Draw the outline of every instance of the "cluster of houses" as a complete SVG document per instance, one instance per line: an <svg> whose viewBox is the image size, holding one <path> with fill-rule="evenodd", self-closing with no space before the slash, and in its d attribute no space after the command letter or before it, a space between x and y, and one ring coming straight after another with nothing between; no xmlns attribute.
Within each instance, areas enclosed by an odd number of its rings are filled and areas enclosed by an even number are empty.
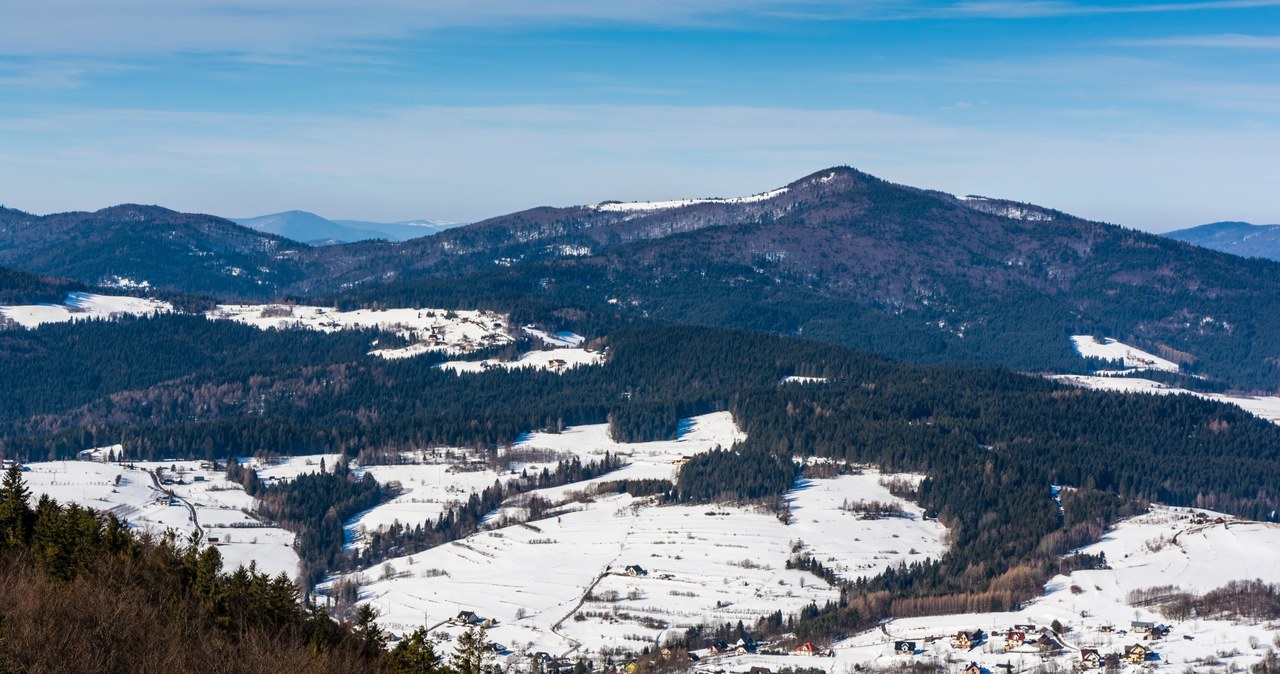
<svg viewBox="0 0 1280 674"><path fill-rule="evenodd" d="M1033 650L1046 655L1060 653L1068 648L1054 629L1040 628L1033 624L1017 624L1004 633L1004 652ZM1080 648L1076 668L1081 671L1103 668L1108 662L1140 664L1152 658L1155 654L1151 647L1137 641L1116 654L1105 655L1095 648ZM949 637L950 644L956 649L969 650L982 644L987 637L981 630L960 631ZM1151 641L1168 635L1169 627L1145 621L1133 621L1128 632L1120 633L1140 635ZM911 656L919 653L916 641L898 640L893 643L894 654ZM976 663L972 663L964 670L966 674L973 674L983 671ZM1111 626L1104 626L1100 631L1109 633L1114 631ZM925 643L932 643L935 637L924 637Z"/></svg>

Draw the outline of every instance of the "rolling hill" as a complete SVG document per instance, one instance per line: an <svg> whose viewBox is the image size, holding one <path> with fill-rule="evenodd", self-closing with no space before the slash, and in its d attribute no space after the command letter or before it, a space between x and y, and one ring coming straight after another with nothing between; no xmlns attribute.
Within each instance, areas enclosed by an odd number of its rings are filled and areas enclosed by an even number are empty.
<svg viewBox="0 0 1280 674"><path fill-rule="evenodd" d="M1255 225L1243 222L1218 222L1185 229L1166 232L1164 236L1199 246L1246 257L1254 257L1280 260L1280 225Z"/></svg>
<svg viewBox="0 0 1280 674"><path fill-rule="evenodd" d="M30 272L63 277L89 284L118 287L141 287L232 296L270 296L302 276L296 262L308 247L277 236L264 234L215 216L180 213L156 206L127 204L94 211L37 216L10 209L0 210L0 263Z"/></svg>
<svg viewBox="0 0 1280 674"><path fill-rule="evenodd" d="M426 220L390 223L385 223L351 220L330 220L306 211L293 210L284 212L247 218L232 218L234 222L259 231L314 245L328 245L378 239L390 241L402 241L434 234L457 225Z"/></svg>
<svg viewBox="0 0 1280 674"><path fill-rule="evenodd" d="M916 362L986 362L1024 370L1082 371L1086 366L1067 338L1081 333L1112 337L1176 363L1184 370L1241 389L1280 390L1280 264L1210 251L1152 234L1090 221L1044 207L991 198L963 197L891 183L850 168L837 166L755 196L530 209L404 242L371 242L311 247L237 226L225 220L136 206L39 218L7 211L0 220L0 263L97 284L117 274L169 289L223 296L319 296L346 306L494 306L504 310L569 311L580 320L608 324L644 319L760 330L844 344ZM20 237L11 221L28 222ZM87 234L68 236L79 225Z"/></svg>

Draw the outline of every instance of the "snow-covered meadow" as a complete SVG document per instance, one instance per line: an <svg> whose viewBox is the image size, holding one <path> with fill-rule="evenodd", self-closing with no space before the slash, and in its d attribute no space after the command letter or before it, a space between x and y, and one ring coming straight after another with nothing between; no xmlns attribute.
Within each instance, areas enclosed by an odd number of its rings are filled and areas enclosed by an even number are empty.
<svg viewBox="0 0 1280 674"><path fill-rule="evenodd" d="M460 629L445 622L465 610L496 622L489 636L519 652L594 652L616 648L634 651L690 626L742 621L748 624L779 609L789 615L812 603L836 598L837 591L817 576L787 567L795 555L808 555L844 576L872 575L891 565L937 556L944 551L945 528L924 518L917 508L892 496L874 470L828 479L803 480L787 495L791 516L787 524L771 513L739 506L658 506L653 499L598 491L599 483L627 479L673 479L679 466L691 455L733 445L744 438L726 412L688 419L676 440L647 443L620 443L611 439L604 424L529 434L511 449L511 457L538 457L510 467L535 469L574 455L586 462L612 455L624 458L624 467L595 479L533 492L553 503L544 519L500 527L501 515L522 515L520 496L489 519L495 526L459 541L396 559L352 577L362 582L361 599L379 609L384 627L403 633L425 624L439 637L455 636ZM365 467L380 480L396 480L410 490L394 501L362 514L351 525L368 528L393 522L415 523L442 513L446 500L462 498L502 477L491 470L446 474L447 468L430 463ZM861 501L902 504L902 516L870 520L844 505Z"/></svg>
<svg viewBox="0 0 1280 674"><path fill-rule="evenodd" d="M267 526L251 515L253 500L240 485L229 481L209 463L196 461L136 462L122 464L93 461L57 461L26 464L24 476L36 500L43 493L61 502L71 502L115 515L135 529L159 534L172 528L185 538L198 530L203 540L216 543L227 570L254 562L259 570L273 575L283 572L291 578L297 576L299 559L293 548L294 534L277 527Z"/></svg>
<svg viewBox="0 0 1280 674"><path fill-rule="evenodd" d="M1083 357L1120 361L1126 370L1112 373L1131 372L1141 370L1156 370L1172 372L1179 372L1179 366L1173 362L1110 338L1104 338L1101 342L1091 335L1077 335L1070 338L1077 352ZM1105 371L1097 374L1106 374Z"/></svg>
<svg viewBox="0 0 1280 674"><path fill-rule="evenodd" d="M411 357L430 352L461 354L487 347L508 344L514 341L504 315L488 311L402 308L378 310L368 309L345 311L327 307L278 304L220 305L205 315L210 319L238 321L261 329L301 328L328 332L357 328L373 328L397 334L411 343L405 347L374 349L371 354L391 359Z"/></svg>
<svg viewBox="0 0 1280 674"><path fill-rule="evenodd" d="M1051 379L1093 390L1162 395L1173 395L1182 394L1191 395L1218 402L1235 405L1254 415L1275 423L1280 423L1280 396L1253 396L1233 394L1202 393L1142 378L1101 376L1093 375L1052 375Z"/></svg>
<svg viewBox="0 0 1280 674"><path fill-rule="evenodd" d="M174 311L169 303L157 300L124 296L112 296L81 292L71 292L61 304L51 304L0 306L0 314L25 328L35 328L44 324L69 322L98 319L106 320L121 316L144 316Z"/></svg>

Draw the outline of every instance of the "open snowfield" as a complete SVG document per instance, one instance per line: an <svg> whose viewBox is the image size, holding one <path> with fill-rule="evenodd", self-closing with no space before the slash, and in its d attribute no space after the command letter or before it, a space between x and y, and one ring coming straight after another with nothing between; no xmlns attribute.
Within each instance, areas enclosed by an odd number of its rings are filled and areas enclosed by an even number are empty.
<svg viewBox="0 0 1280 674"><path fill-rule="evenodd" d="M1082 550L1091 554L1104 553L1112 569L1079 571L1050 580L1042 597L1018 612L925 617L893 620L882 629L867 631L833 645L834 658L751 655L738 657L712 656L701 661L699 669L744 672L754 665L773 668L807 666L838 674L870 666L886 667L920 661L951 663L956 672L972 661L992 672L1002 672L1006 663L1022 673L1052 662L1065 672L1078 663L1080 649L1095 649L1104 654L1117 652L1134 643L1144 643L1159 655L1143 665L1122 665L1121 671L1224 671L1231 665L1246 669L1261 658L1280 628L1275 624L1197 619L1173 621L1148 608L1128 605L1129 592L1170 584L1181 590L1201 594L1235 580L1261 579L1271 583L1280 582L1280 525L1237 520L1224 516L1225 523L1212 524L1218 513L1156 506L1149 513L1123 521L1097 543ZM1015 624L1049 625L1054 619L1065 625L1063 651L1045 660L1030 644L1006 653L1004 633ZM1170 625L1170 635L1152 642L1128 630L1134 620ZM948 638L959 631L981 629L991 636L970 651L953 647ZM892 652L895 640L915 641L917 653L907 657ZM1194 512L1207 514L1207 522L1192 520Z"/></svg>
<svg viewBox="0 0 1280 674"><path fill-rule="evenodd" d="M1187 394L1218 402L1236 405L1259 417L1280 424L1280 397L1270 396L1247 396L1197 392L1141 378L1097 376L1087 375L1052 375L1052 379L1094 390L1164 395Z"/></svg>
<svg viewBox="0 0 1280 674"><path fill-rule="evenodd" d="M69 293L63 304L22 305L18 306L0 306L0 314L27 328L34 328L44 324L97 319L104 320L120 316L143 316L173 311L173 307L167 302L149 299L121 296L111 296L80 292Z"/></svg>
<svg viewBox="0 0 1280 674"><path fill-rule="evenodd" d="M455 636L459 629L437 625L465 609L498 621L489 638L526 652L564 653L577 648L594 651L615 646L637 651L670 630L683 630L694 625L755 620L778 609L792 614L811 602L822 603L838 595L826 582L806 572L784 568L796 548L823 560L836 559L842 568L876 571L903 560L925 559L925 552L942 550L942 527L921 528L915 519L866 521L836 537L809 516L821 500L799 506L807 526L788 526L770 514L730 506L655 506L648 500L613 494L562 507L543 520L481 532L466 539L388 562L386 566L370 570L360 598L378 607L385 627L403 633L423 624L435 627L434 634ZM864 481L838 479L841 498L863 498ZM628 576L626 566L642 566L644 575Z"/></svg>
<svg viewBox="0 0 1280 674"><path fill-rule="evenodd" d="M680 462L694 454L732 445L744 438L727 412L687 419L676 441L619 444L608 437L606 424L570 428L562 433L532 433L511 448L512 456L534 456L545 462L512 466L534 469L572 455L591 462L611 453L630 462L623 468L592 480L534 492L555 504L548 517L528 523L489 529L456 542L393 560L362 573L361 600L378 607L384 627L403 634L424 623L439 637L453 637L463 629L442 623L465 610L496 621L488 636L516 651L563 653L619 647L636 651L669 632L701 624L744 621L748 624L778 609L792 614L811 602L824 603L838 594L826 582L809 573L785 568L793 554L808 554L846 576L872 575L889 566L942 554L946 531L940 524L923 520L918 509L891 496L874 470L830 479L803 480L787 495L793 517L788 525L771 513L726 506L656 506L652 499L618 494L593 495L592 484L622 479L673 478ZM410 489L397 500L364 513L352 524L369 527L394 521L414 522L443 512L442 498L460 499L501 477L489 470L449 475L447 466L425 464L365 467L380 480L397 480ZM855 501L898 502L905 516L870 521L840 506ZM637 576L625 572L632 564L644 568ZM521 511L517 496L508 513Z"/></svg>
<svg viewBox="0 0 1280 674"><path fill-rule="evenodd" d="M723 204L738 204L753 203L767 200L788 192L786 187L763 193L743 197L721 198L686 199L679 200L632 202L605 202L595 206L596 210L610 212L643 212L677 208L693 205L710 203Z"/></svg>
<svg viewBox="0 0 1280 674"><path fill-rule="evenodd" d="M1131 370L1160 370L1174 372L1180 371L1177 364L1144 351L1109 338L1099 342L1095 337L1087 335L1077 335L1070 338L1074 346L1081 356L1122 361L1125 368Z"/></svg>
<svg viewBox="0 0 1280 674"><path fill-rule="evenodd" d="M430 309L399 309L340 311L334 308L297 305L268 304L264 305L222 305L205 315L211 319L234 320L263 329L303 328L327 332L356 328L374 328L398 334L412 343L405 347L375 350L370 353L386 358L406 358L430 352L465 353L485 347L511 343L513 339L506 327L508 319L503 315L485 311Z"/></svg>
<svg viewBox="0 0 1280 674"><path fill-rule="evenodd" d="M500 480L505 481L517 476L523 470L535 471L554 467L559 460L577 457L584 463L602 460L607 453L624 457L630 464L601 478L534 492L553 501L564 499L565 492L582 490L602 481L651 478L672 479L682 457L710 450L716 446L729 447L746 437L736 427L730 414L724 412L700 416L683 421L678 439L667 442L643 443L619 443L609 437L607 424L571 427L560 433L537 432L529 434L499 455L511 470L499 473L474 454L460 448L405 453L406 464L364 466L359 469L372 475L381 483L398 482L404 491L397 497L359 515L346 525L351 546L360 547L362 534L394 523L415 524L436 518L450 507Z"/></svg>
<svg viewBox="0 0 1280 674"><path fill-rule="evenodd" d="M90 461L60 461L25 464L29 471L23 473L35 500L43 493L61 502L71 502L116 515L135 529L161 533L174 528L184 539L197 529L207 541L215 537L227 571L254 561L259 570L273 575L282 572L293 578L297 574L299 559L292 547L294 534L279 528L265 526L245 511L252 509L253 501L240 486L225 479L222 472L196 461L160 462L139 462L125 465ZM172 491L173 499L161 489Z"/></svg>
<svg viewBox="0 0 1280 674"><path fill-rule="evenodd" d="M586 341L585 337L569 331L562 331L554 333L548 333L531 326L524 326L522 329L527 333L548 345L556 348L565 347L570 348L579 347Z"/></svg>
<svg viewBox="0 0 1280 674"><path fill-rule="evenodd" d="M584 365L599 365L604 363L604 354L579 348L560 348L558 349L526 352L514 361L506 361L495 359L480 361L450 361L438 364L437 368L459 374L483 372L495 368L503 368L508 370L529 369L562 372Z"/></svg>

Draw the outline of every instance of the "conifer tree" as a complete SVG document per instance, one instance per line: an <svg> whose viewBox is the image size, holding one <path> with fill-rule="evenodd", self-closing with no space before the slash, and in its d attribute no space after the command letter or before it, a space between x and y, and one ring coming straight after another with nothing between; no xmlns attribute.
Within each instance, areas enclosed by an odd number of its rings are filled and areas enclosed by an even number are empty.
<svg viewBox="0 0 1280 674"><path fill-rule="evenodd" d="M482 628L471 627L459 638L453 655L450 661L450 668L454 674L488 674L491 670L492 651L491 645L486 638L486 630Z"/></svg>
<svg viewBox="0 0 1280 674"><path fill-rule="evenodd" d="M440 657L435 648L435 644L428 638L426 628L420 626L409 636L399 641L396 645L388 654L388 661L393 671L397 674L446 674L447 670L440 662Z"/></svg>
<svg viewBox="0 0 1280 674"><path fill-rule="evenodd" d="M8 469L0 485L0 542L11 547L24 545L29 541L34 521L34 514L29 505L30 491L26 486L21 474L21 468L14 464Z"/></svg>

